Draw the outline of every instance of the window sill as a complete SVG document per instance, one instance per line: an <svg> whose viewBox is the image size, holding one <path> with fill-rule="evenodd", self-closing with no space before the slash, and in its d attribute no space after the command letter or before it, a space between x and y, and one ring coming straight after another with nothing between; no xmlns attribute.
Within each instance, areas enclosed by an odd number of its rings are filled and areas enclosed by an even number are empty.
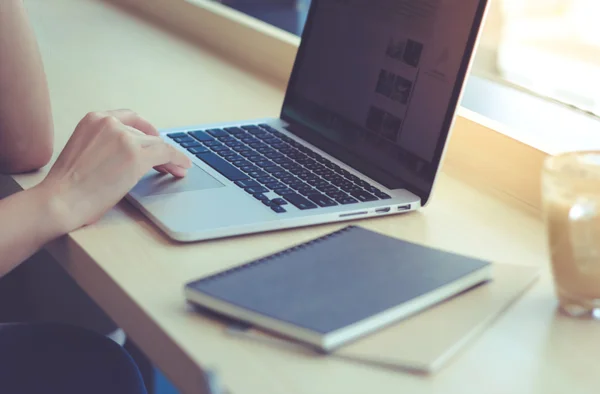
<svg viewBox="0 0 600 394"><path fill-rule="evenodd" d="M559 104L549 104L545 100L529 101L518 108L518 112L504 119L495 113L502 102L514 98L501 88L494 95L494 105L486 110L476 112L463 107L459 110L446 155L443 170L450 175L459 177L477 185L487 187L525 204L536 212L540 210L540 173L545 156L569 150L600 149L600 123L597 119L569 111ZM163 25L170 30L212 47L224 56L255 71L259 75L270 80L283 90L289 77L300 40L294 35L213 1L205 0L110 0L140 13ZM481 88L482 82L473 77L469 83ZM532 99L528 93L522 93L521 100Z"/></svg>

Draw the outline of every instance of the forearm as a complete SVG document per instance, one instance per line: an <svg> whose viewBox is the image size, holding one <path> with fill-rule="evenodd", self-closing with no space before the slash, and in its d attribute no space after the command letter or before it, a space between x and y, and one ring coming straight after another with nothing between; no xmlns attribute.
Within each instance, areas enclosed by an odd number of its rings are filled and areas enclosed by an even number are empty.
<svg viewBox="0 0 600 394"><path fill-rule="evenodd" d="M17 193L7 198L0 200L0 278L29 257L48 242L58 237L64 233L61 223L59 211L47 194L40 186L21 192Z"/></svg>
<svg viewBox="0 0 600 394"><path fill-rule="evenodd" d="M51 159L53 143L53 126L48 88L42 62L33 32L29 24L22 0L0 0L0 172L23 172L42 167Z"/></svg>

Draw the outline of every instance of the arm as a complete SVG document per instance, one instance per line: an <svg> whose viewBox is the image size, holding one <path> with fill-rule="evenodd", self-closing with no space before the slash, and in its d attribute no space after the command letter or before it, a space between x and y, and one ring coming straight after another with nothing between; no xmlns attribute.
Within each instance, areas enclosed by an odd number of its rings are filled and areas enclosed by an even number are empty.
<svg viewBox="0 0 600 394"><path fill-rule="evenodd" d="M1 219L0 234L0 278L11 270L20 262L28 258L47 242L61 235L64 231L61 227L59 215L47 198L43 195L42 188L35 187L26 191L17 193L0 201L0 215Z"/></svg>
<svg viewBox="0 0 600 394"><path fill-rule="evenodd" d="M44 166L51 160L53 147L53 127L48 88L40 56L33 32L28 22L22 0L0 0L0 173L14 173L30 171Z"/></svg>
<svg viewBox="0 0 600 394"><path fill-rule="evenodd" d="M188 157L163 141L154 127L131 111L120 110L103 113L89 113L79 124L46 178L39 185L0 201L0 278L48 242L62 235L95 222L133 188L140 178L153 168L164 174L169 173L177 177L183 177L192 164Z"/></svg>

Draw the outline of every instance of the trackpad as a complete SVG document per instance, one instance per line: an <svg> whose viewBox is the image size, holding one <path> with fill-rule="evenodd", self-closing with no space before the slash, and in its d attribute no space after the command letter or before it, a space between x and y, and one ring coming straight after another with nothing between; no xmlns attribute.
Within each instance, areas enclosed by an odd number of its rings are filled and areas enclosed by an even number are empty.
<svg viewBox="0 0 600 394"><path fill-rule="evenodd" d="M161 174L154 171L144 176L140 182L133 188L132 193L139 196L146 196L178 193L208 189L223 187L224 185L199 167L194 164L188 171L184 178L176 178L169 174Z"/></svg>

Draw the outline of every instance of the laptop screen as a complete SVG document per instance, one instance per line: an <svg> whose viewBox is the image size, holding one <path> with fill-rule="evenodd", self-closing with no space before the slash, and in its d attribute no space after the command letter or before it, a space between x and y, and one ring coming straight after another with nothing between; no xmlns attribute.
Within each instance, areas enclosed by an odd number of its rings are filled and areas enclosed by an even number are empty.
<svg viewBox="0 0 600 394"><path fill-rule="evenodd" d="M290 131L391 189L406 187L420 196L426 203L434 181L471 57L485 8L486 0L313 0L282 111L282 118L291 124Z"/></svg>

